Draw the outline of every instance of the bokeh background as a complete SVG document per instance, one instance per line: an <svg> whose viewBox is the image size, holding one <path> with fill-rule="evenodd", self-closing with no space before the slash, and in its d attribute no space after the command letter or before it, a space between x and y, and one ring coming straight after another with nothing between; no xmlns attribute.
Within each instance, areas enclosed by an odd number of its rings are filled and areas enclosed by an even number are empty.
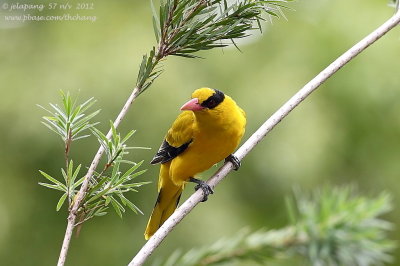
<svg viewBox="0 0 400 266"><path fill-rule="evenodd" d="M94 96L97 100L96 108L103 110L96 120L101 121L100 129L107 130L108 121L116 116L135 83L141 57L155 44L149 1L92 1L95 10L67 12L98 17L95 22L82 21L6 22L4 18L8 11L0 8L0 222L0 261L2 265L54 265L57 260L66 224L66 207L56 213L55 206L60 194L37 184L45 179L39 175L39 169L58 176L63 165L63 145L60 139L40 124L44 111L35 105L59 102L59 89L69 91L82 101ZM284 201L295 185L309 192L324 185L357 184L361 193L373 196L384 190L393 194L395 209L386 218L397 226L390 236L394 241L400 237L400 181L400 29L395 29L341 70L286 118L273 132L244 159L241 170L232 174L220 185L207 203L199 205L172 233L155 253L152 258L164 258L176 250L210 244L222 237L234 234L244 226L252 229L284 227L288 222ZM287 19L273 19L273 23L265 26L264 34L248 39L240 45L242 53L230 48L203 53L204 59L169 58L165 63L165 73L135 102L121 128L121 132L137 129L131 145L152 147L151 151L139 150L129 154L133 161L145 160L144 168L149 170L139 179L154 181L129 197L145 212L143 216L128 212L121 221L115 213L91 221L84 225L80 237L73 239L67 265L125 265L144 243L143 231L155 200L158 166L150 166L149 162L160 144L167 129L193 90L202 86L217 88L232 96L247 113L248 123L245 140L282 104L335 58L391 16L394 11L385 0L299 0L288 5L294 10L285 10ZM98 146L96 139L85 139L75 143L72 148L73 160L88 166ZM65 14L62 10L24 11L31 14ZM400 264L400 251L396 251L394 265ZM193 190L188 185L184 199ZM201 175L206 178L217 168ZM75 6L78 1L68 1Z"/></svg>

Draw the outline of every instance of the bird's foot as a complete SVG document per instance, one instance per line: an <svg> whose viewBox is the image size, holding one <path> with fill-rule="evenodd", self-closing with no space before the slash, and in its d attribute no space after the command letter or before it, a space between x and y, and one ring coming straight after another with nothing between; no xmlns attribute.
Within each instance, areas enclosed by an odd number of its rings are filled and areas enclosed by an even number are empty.
<svg viewBox="0 0 400 266"><path fill-rule="evenodd" d="M225 162L229 161L230 162L233 164L233 170L237 171L240 168L241 164L240 160L235 155L231 154L229 156L225 158Z"/></svg>
<svg viewBox="0 0 400 266"><path fill-rule="evenodd" d="M207 201L209 195L214 193L213 189L205 182L201 180L191 177L189 180L189 181L197 184L195 187L195 189L196 191L201 188L203 192L203 196L204 194L202 201L203 202Z"/></svg>

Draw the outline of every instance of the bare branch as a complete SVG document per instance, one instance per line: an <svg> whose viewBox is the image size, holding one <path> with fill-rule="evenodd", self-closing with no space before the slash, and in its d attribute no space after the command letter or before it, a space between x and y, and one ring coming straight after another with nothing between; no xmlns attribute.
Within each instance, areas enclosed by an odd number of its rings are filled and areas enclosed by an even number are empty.
<svg viewBox="0 0 400 266"><path fill-rule="evenodd" d="M400 23L400 12L398 9L396 14L375 30L339 57L302 88L267 120L234 154L241 160L285 117L299 104L306 98L330 77L346 64ZM142 265L163 240L184 217L203 199L202 191L198 190L185 201L168 219L148 241L136 255L129 264L129 266L135 266ZM213 189L233 168L232 163L228 162L219 169L207 182Z"/></svg>

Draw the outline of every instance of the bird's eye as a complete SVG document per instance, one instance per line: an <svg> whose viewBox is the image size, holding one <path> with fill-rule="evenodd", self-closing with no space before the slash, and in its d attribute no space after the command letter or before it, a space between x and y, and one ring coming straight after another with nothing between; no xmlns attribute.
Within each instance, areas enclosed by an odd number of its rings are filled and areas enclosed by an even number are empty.
<svg viewBox="0 0 400 266"><path fill-rule="evenodd" d="M225 97L223 93L219 91L216 91L216 92L201 104L201 106L206 107L204 108L212 109L219 105L224 99Z"/></svg>
<svg viewBox="0 0 400 266"><path fill-rule="evenodd" d="M206 107L207 108L211 109L217 106L219 104L214 100L216 99L210 98L208 99L207 100L203 102L202 106Z"/></svg>

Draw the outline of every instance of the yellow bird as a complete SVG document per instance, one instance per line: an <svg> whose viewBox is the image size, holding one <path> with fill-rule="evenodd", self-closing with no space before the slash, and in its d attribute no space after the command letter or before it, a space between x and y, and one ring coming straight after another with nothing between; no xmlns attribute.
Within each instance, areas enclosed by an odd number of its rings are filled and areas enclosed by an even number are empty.
<svg viewBox="0 0 400 266"><path fill-rule="evenodd" d="M233 99L219 90L207 88L200 88L193 92L192 99L181 107L182 112L173 123L166 136L160 148L151 162L153 164L161 163L158 186L158 197L144 234L147 241L176 209L182 192L187 181L197 183L196 190L202 188L204 196L203 201L207 200L207 196L214 192L204 181L194 178L195 175L208 169L213 165L224 159L231 161L237 170L241 162L232 154L238 145L244 133L246 122L245 113L236 103Z"/></svg>

